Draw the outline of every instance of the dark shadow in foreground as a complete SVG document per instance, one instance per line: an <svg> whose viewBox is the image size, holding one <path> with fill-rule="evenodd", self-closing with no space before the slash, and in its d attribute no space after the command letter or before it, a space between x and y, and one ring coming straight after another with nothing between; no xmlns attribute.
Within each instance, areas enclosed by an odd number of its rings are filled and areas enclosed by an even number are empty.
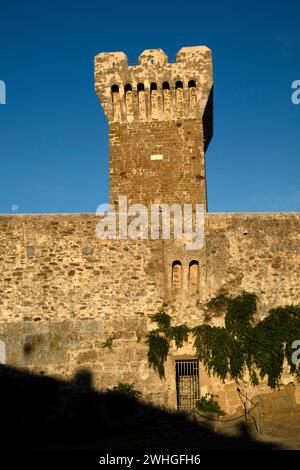
<svg viewBox="0 0 300 470"><path fill-rule="evenodd" d="M225 436L210 429L208 425L190 420L186 415L176 412L170 412L144 403L140 401L109 392L100 393L92 388L92 375L87 371L80 372L73 381L64 381L38 375L4 366L0 366L1 414L1 427L5 432L1 443L10 446L27 450L71 450L75 449L120 452L162 452L173 451L177 452L207 450L267 450L274 449L274 445L258 442L254 437L250 436L245 428L241 428L240 435L235 437Z"/></svg>

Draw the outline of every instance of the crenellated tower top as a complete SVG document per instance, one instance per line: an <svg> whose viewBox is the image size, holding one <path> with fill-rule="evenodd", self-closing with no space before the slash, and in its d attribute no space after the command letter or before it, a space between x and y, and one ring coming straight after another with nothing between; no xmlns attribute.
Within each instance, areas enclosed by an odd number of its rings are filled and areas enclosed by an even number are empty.
<svg viewBox="0 0 300 470"><path fill-rule="evenodd" d="M107 53L98 54L95 58L95 89L109 122L157 121L200 117L204 111L212 85L212 68L211 51L205 46L197 46L195 47L183 47L177 54L175 63L169 63L166 53L160 49L151 49L143 51L138 60L140 65L128 66L127 57L123 52Z"/></svg>
<svg viewBox="0 0 300 470"><path fill-rule="evenodd" d="M212 89L213 83L211 50L204 46L182 47L177 54L175 63L169 63L167 55L160 49L147 49L139 56L138 65L128 66L127 56L123 52L101 53L95 57L95 89L109 123L110 173L110 202L116 206L120 195L127 196L130 203L142 203L146 205L154 203L201 203L207 208L206 195L205 154L212 135Z"/></svg>

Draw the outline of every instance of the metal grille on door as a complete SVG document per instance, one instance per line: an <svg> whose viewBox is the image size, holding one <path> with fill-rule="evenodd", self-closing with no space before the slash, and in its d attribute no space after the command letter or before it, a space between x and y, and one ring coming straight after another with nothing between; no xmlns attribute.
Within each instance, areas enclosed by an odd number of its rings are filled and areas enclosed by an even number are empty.
<svg viewBox="0 0 300 470"><path fill-rule="evenodd" d="M199 379L199 364L197 359L193 360L175 360L176 374L176 381L177 403L177 410L191 410L195 408L196 401L200 398Z"/></svg>

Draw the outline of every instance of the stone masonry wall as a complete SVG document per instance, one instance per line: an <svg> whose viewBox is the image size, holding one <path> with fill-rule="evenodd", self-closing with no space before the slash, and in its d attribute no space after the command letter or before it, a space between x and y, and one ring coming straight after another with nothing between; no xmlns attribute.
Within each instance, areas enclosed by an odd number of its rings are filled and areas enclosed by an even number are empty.
<svg viewBox="0 0 300 470"><path fill-rule="evenodd" d="M161 49L147 50L140 55L136 66L128 66L126 55L122 52L98 54L95 58L95 90L109 122L110 166L110 202L117 206L119 196L127 196L130 203L142 203L146 205L153 203L203 203L206 211L206 184L204 154L212 135L212 71L211 52L206 46L184 47L178 52L175 63L169 63L167 55Z"/></svg>
<svg viewBox="0 0 300 470"><path fill-rule="evenodd" d="M147 205L151 203L165 203L169 204L178 203L202 203L206 206L205 166L204 161L203 134L201 122L196 120L184 120L183 122L169 121L165 122L137 123L125 124L111 123L109 136L110 142L110 202L117 207L118 201L118 195L127 196L129 203L141 203ZM163 158L157 160L151 158Z"/></svg>
<svg viewBox="0 0 300 470"><path fill-rule="evenodd" d="M57 376L70 377L79 369L88 369L92 372L95 386L99 388L114 385L119 381L127 382L138 378L138 384L149 391L149 397L159 401L167 399L161 391L162 385L156 375L150 372L147 362L147 350L143 340L147 331L149 315L157 312L162 303L162 263L156 252L160 242L154 243L101 241L96 236L95 228L98 220L94 215L59 215L0 217L0 250L1 256L0 305L1 316L0 337L6 344L7 364ZM113 338L113 351L102 346L108 338Z"/></svg>
<svg viewBox="0 0 300 470"><path fill-rule="evenodd" d="M98 218L89 214L6 216L0 216L0 339L6 343L6 364L57 376L72 377L78 369L88 369L92 373L95 387L102 388L114 385L118 382L133 382L149 400L172 407L176 407L175 358L195 357L191 342L179 350L172 348L166 369L166 381L162 381L148 366L145 336L154 326L149 317L164 305L176 323L187 322L191 327L204 321L204 303L222 287L233 294L246 290L258 293L260 301L259 315L263 317L272 306L300 303L299 267L300 263L299 235L300 231L300 214L206 214L205 244L202 250L195 252L186 250L180 242L145 241L106 241L97 239L95 231ZM221 384L217 379L208 378L200 365L200 393L209 392L218 393L223 409L233 413L239 404L235 384ZM176 277L172 273L174 260L180 262L180 275ZM258 395L258 389L252 389L246 381L245 389L250 396ZM113 350L102 346L108 338L113 338ZM223 317L212 318L212 323L222 325ZM282 382L287 383L292 379L285 374ZM259 393L269 391L264 384ZM179 283L174 290L173 282Z"/></svg>

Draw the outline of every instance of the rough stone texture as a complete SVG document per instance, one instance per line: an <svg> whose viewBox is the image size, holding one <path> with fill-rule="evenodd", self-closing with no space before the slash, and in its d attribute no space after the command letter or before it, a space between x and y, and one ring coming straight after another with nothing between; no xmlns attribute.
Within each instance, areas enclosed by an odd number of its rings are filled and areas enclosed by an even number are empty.
<svg viewBox="0 0 300 470"><path fill-rule="evenodd" d="M265 213L219 214L205 213L205 245L198 251L187 250L183 240L101 240L96 236L97 216L90 214L60 214L0 216L0 340L5 342L7 364L54 376L71 377L80 369L90 369L96 388L106 388L120 382L130 382L143 392L144 397L156 403L174 408L176 404L175 360L194 358L195 354L191 341L178 351L173 345L166 365L166 380L161 380L148 365L146 335L155 326L149 318L162 307L171 314L176 325L185 322L190 326L201 324L206 318L205 302L222 288L234 295L244 290L257 293L260 300L258 317L264 317L272 306L300 303L300 252L299 247L300 213ZM169 64L162 50L145 51L140 57L140 66L128 67L124 53L100 54L95 59L95 87L110 124L110 198L112 203L120 195L128 196L129 202L156 203L206 203L206 190L204 153L210 138L212 82L211 52L205 47L181 48L175 64ZM223 383L207 375L200 363L200 392L217 393L222 408L229 413L235 412L242 406L234 383ZM251 387L247 376L239 388L250 397L271 391L264 382L259 388ZM223 316L211 316L212 324L221 326L225 322ZM282 385L293 381L285 369ZM112 349L103 346L112 342Z"/></svg>
<svg viewBox="0 0 300 470"><path fill-rule="evenodd" d="M130 203L187 203L202 203L206 208L206 186L204 153L212 136L212 69L211 52L205 45L196 47L183 48L178 52L176 63L169 63L166 54L161 50L146 50L139 56L139 65L129 67L124 53L100 53L95 58L95 89L109 122L110 164L110 202L117 207L119 195L126 195Z"/></svg>
<svg viewBox="0 0 300 470"><path fill-rule="evenodd" d="M196 252L187 251L180 242L163 241L109 241L99 240L96 235L97 216L88 214L7 216L0 216L0 250L1 264L0 303L1 307L0 338L6 342L7 364L54 375L71 376L80 368L90 368L97 387L111 386L120 381L134 382L150 400L171 406L176 405L175 371L174 360L181 357L195 357L191 342L179 350L172 348L166 369L167 381L160 381L147 364L146 334L154 325L149 318L164 304L176 323L186 322L191 326L201 323L205 316L204 303L223 286L234 294L247 289L256 292L260 298L259 313L262 317L273 306L299 302L299 242L300 214L205 214L205 248ZM234 384L223 384L216 379L210 379L200 367L200 385L202 393L216 392L224 409L234 411L240 404ZM172 265L175 259L180 261L182 272L179 293L172 295ZM196 287L189 284L189 264L195 260L199 261L199 274ZM252 396L258 392L246 382L244 391ZM104 348L103 344L109 338L113 338L113 349ZM212 318L213 324L223 325L223 317ZM292 379L284 374L282 383L287 383ZM260 389L269 391L265 385Z"/></svg>
<svg viewBox="0 0 300 470"><path fill-rule="evenodd" d="M203 133L201 121L185 120L181 123L174 121L168 122L132 123L128 124L110 123L110 203L117 207L118 197L126 195L129 203L141 203L146 205L152 203L180 203L184 200L188 203L199 203L206 204L205 168L203 146ZM151 160L151 156L162 155L162 160Z"/></svg>

